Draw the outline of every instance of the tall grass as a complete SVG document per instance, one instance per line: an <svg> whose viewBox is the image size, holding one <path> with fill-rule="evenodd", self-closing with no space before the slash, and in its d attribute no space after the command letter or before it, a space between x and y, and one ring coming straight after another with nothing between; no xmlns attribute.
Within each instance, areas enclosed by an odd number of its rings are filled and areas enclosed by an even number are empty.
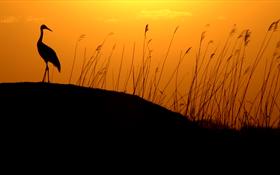
<svg viewBox="0 0 280 175"><path fill-rule="evenodd" d="M116 47L116 43L112 48L107 59L103 55L103 49L107 36L104 40L96 49L90 57L86 59L86 49L84 53L83 63L77 84L83 86L106 89L110 89L109 84L111 84L111 89L117 91L122 91L136 95L180 113L192 120L201 122L201 124L214 123L219 127L229 127L233 128L250 127L280 127L280 40L276 38L279 36L279 20L274 22L269 26L264 38L260 43L260 47L254 55L248 53L250 46L251 35L252 31L248 29L238 31L236 24L231 29L223 45L217 45L211 38L207 38L207 31L203 31L200 36L197 50L192 46L181 52L178 57L178 61L170 75L165 74L167 60L170 55L171 50L176 48L172 47L178 27L176 27L167 46L165 54L159 63L155 64L152 54L152 49L150 45L152 39L147 35L150 30L148 25L145 26L143 40L142 54L137 58L134 53L138 50L134 42L132 49L132 55L129 56L127 70L123 70L126 59L125 52L125 46L122 47L122 52L119 66L116 75L113 71L113 66L109 67ZM195 55L192 75L190 80L187 80L187 73L184 71L183 62L188 63L190 59L190 50ZM70 84L73 70L73 65L69 82ZM73 64L75 64L76 50ZM257 77L261 72L262 77ZM253 95L252 90L256 91Z"/></svg>
<svg viewBox="0 0 280 175"><path fill-rule="evenodd" d="M84 39L86 35L85 34L81 34L83 35L79 35L81 36L77 39L74 52L74 57L72 66L69 80L69 85L71 83L73 71L74 71L74 67L76 60L78 46L79 42L83 40Z"/></svg>

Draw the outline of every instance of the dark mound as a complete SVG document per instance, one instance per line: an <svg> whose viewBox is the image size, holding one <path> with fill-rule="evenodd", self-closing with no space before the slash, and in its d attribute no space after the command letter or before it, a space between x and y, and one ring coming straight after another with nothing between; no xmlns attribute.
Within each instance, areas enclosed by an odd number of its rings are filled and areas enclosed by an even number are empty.
<svg viewBox="0 0 280 175"><path fill-rule="evenodd" d="M110 129L108 128L139 129L158 128L170 129L190 127L195 127L195 125L179 114L170 111L164 108L149 102L138 97L123 93L97 89L93 89L71 85L40 83L16 83L12 84L0 84L0 93L1 103L7 117L15 117L28 120L31 116L32 120L53 123L66 122L70 121L74 123L77 122L84 125L89 125L93 127Z"/></svg>
<svg viewBox="0 0 280 175"><path fill-rule="evenodd" d="M234 143L251 143L267 141L273 142L277 142L279 138L279 130L248 130L238 131L227 129L208 129L199 127L197 123L190 121L182 115L173 112L136 96L123 93L97 89L93 89L71 85L40 83L2 83L0 87L1 115L2 125L6 134L11 138L15 137L20 138L49 138L59 140L76 140L85 141L102 140L129 139L144 140L148 139L154 141L161 140L177 142L187 142L188 144L201 143L221 143L225 144Z"/></svg>

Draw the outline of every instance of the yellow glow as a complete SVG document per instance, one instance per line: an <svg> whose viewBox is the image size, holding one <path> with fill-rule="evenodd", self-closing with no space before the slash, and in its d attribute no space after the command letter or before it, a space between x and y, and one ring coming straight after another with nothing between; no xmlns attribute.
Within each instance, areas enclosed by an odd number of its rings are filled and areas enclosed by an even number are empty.
<svg viewBox="0 0 280 175"><path fill-rule="evenodd" d="M55 79L60 82L67 82L71 68L76 40L82 34L87 34L87 39L80 43L80 48L79 53L81 57L84 48L87 47L89 55L97 47L110 32L114 32L114 35L109 37L105 47L104 55L107 57L112 46L116 43L117 47L115 54L116 59L114 59L116 66L118 63L123 45L126 46L127 56L126 60L130 58L132 45L135 41L137 48L137 53L141 56L141 49L143 41L143 34L145 25L149 23L150 29L147 36L152 39L152 43L154 60L159 61L166 51L170 39L175 28L179 25L179 29L175 37L173 47L171 51L171 57L177 57L179 51L191 46L197 48L201 32L206 30L205 25L210 24L207 30L207 37L214 40L218 43L223 43L228 32L235 23L239 30L250 28L253 32L251 50L257 49L258 45L257 41L261 40L268 25L273 21L279 18L280 3L277 1L262 2L250 1L151 1L133 0L135 1L23 1L0 1L0 41L1 47L0 58L0 81L36 81L41 79L44 64L38 54L35 46L39 36L39 28L42 23L46 24L54 31L45 33L44 41L55 49L60 57L62 64L62 74L54 73ZM77 66L81 66L83 60L78 60ZM13 52L16 47L18 52Z"/></svg>

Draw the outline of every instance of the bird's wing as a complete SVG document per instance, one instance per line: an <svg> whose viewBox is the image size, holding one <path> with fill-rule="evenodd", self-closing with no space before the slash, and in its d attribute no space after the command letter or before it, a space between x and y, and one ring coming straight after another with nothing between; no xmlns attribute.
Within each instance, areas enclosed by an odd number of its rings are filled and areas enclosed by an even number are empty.
<svg viewBox="0 0 280 175"><path fill-rule="evenodd" d="M56 53L53 49L48 46L44 44L43 43L42 47L44 54L44 55L48 60L49 61L55 66L57 67L60 72L61 66L59 60Z"/></svg>

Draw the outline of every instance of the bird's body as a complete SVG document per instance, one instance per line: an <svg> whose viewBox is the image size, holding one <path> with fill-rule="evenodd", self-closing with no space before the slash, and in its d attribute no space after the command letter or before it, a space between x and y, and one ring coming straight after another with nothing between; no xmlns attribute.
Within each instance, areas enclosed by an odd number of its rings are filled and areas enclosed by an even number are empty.
<svg viewBox="0 0 280 175"><path fill-rule="evenodd" d="M44 82L45 80L46 73L48 73L48 83L49 81L49 73L48 62L50 62L57 68L60 73L61 69L61 66L58 58L57 55L54 50L45 44L44 44L42 40L43 40L43 30L46 29L51 31L47 26L43 25L40 28L41 34L40 32L40 37L37 43L37 48L40 55L42 57L46 64L46 67L43 79L42 81Z"/></svg>

